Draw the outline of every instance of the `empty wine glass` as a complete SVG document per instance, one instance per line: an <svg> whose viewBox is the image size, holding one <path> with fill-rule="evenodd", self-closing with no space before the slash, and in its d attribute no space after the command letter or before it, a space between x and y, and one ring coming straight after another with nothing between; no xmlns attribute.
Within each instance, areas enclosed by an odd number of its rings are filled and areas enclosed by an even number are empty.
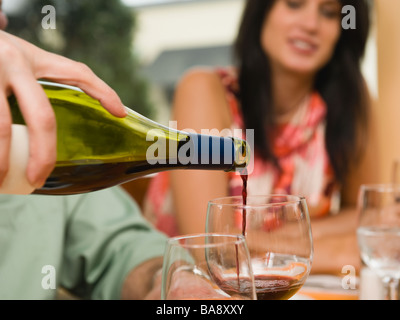
<svg viewBox="0 0 400 320"><path fill-rule="evenodd" d="M288 195L268 195L264 196L248 196L244 206L242 196L220 198L210 201L208 205L206 227L206 232L214 232L244 235L249 249L256 288L257 300L281 300L288 299L298 291L304 283L310 271L313 254L313 244L309 216L306 201L303 197Z"/></svg>
<svg viewBox="0 0 400 320"><path fill-rule="evenodd" d="M359 218L357 234L361 257L362 261L370 268L374 270L382 280L384 285L386 299L395 300L399 300L400 259L400 185L390 184L382 184L374 185L362 185L359 191L358 206Z"/></svg>
<svg viewBox="0 0 400 320"><path fill-rule="evenodd" d="M256 300L254 282L248 249L244 238L240 235L206 234L191 235L174 237L168 240L164 256L161 295L162 300L216 300L239 299Z"/></svg>

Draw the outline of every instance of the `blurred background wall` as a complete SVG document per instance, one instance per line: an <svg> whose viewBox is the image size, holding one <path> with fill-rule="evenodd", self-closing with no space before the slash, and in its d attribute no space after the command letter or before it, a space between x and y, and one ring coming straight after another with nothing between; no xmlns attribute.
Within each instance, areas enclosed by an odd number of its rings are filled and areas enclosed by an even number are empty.
<svg viewBox="0 0 400 320"><path fill-rule="evenodd" d="M400 18L400 1L384 0L376 0L376 9L378 25L377 34L378 60L379 98L376 105L376 114L378 126L377 130L379 145L379 149L375 151L378 158L380 180L384 182L392 181L393 162L400 159ZM400 183L400 173L397 174L398 183Z"/></svg>

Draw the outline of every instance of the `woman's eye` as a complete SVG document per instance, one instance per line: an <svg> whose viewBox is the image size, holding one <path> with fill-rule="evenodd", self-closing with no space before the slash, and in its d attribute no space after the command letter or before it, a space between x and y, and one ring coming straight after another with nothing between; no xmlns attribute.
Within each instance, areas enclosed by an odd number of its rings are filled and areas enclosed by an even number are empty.
<svg viewBox="0 0 400 320"><path fill-rule="evenodd" d="M328 18L334 19L339 17L341 12L341 7L339 1L330 1L328 0L320 6L320 13L324 16Z"/></svg>
<svg viewBox="0 0 400 320"><path fill-rule="evenodd" d="M329 9L325 8L322 8L320 11L322 15L330 19L334 19L339 17L339 13L340 14L338 10L330 8Z"/></svg>
<svg viewBox="0 0 400 320"><path fill-rule="evenodd" d="M286 0L286 4L289 8L294 9L300 8L304 1L298 0Z"/></svg>

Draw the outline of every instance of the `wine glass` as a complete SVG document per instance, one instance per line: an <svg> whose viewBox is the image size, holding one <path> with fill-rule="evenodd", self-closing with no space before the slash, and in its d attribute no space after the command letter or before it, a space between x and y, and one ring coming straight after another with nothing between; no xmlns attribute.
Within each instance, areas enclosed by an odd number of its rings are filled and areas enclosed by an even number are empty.
<svg viewBox="0 0 400 320"><path fill-rule="evenodd" d="M241 234L245 237L250 253L252 268L255 280L257 300L282 300L289 299L301 288L310 272L313 254L313 243L309 216L306 201L303 197L288 195L267 195L265 196L248 196L244 206L242 196L225 197L209 201L208 205L206 227L206 232L216 232L234 234Z"/></svg>
<svg viewBox="0 0 400 320"><path fill-rule="evenodd" d="M357 234L361 258L364 263L370 268L375 271L382 280L386 299L393 300L399 300L400 259L400 185L392 184L366 184L361 186L359 191L358 206L359 219L358 224Z"/></svg>
<svg viewBox="0 0 400 320"><path fill-rule="evenodd" d="M256 300L254 283L249 254L245 239L240 235L214 234L195 234L170 238L167 242L164 258L162 273L161 299L166 300L234 300L238 299L251 300Z"/></svg>

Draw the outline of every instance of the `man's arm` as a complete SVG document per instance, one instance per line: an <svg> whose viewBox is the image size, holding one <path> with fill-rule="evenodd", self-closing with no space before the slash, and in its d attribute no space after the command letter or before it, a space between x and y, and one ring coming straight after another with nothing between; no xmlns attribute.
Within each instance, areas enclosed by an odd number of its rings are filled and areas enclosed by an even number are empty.
<svg viewBox="0 0 400 320"><path fill-rule="evenodd" d="M66 228L63 271L59 283L72 293L86 299L140 299L144 297L152 285L153 276L162 266L161 261L164 251L167 237L156 229L144 219L137 205L121 188L116 187L82 195L71 196L67 197L66 210L68 214L68 220Z"/></svg>

